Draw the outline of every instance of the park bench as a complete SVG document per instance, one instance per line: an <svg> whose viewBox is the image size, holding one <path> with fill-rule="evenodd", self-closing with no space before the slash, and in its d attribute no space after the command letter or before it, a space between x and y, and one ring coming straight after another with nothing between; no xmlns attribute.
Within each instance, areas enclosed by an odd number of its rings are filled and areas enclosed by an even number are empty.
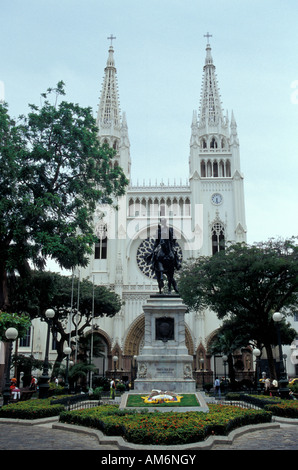
<svg viewBox="0 0 298 470"><path fill-rule="evenodd" d="M20 398L14 399L12 397L11 402L15 403L21 401L26 401L30 399L35 392L35 390L31 390L27 388L24 388L20 390Z"/></svg>
<svg viewBox="0 0 298 470"><path fill-rule="evenodd" d="M21 390L20 401L26 401L30 399L31 399L32 396L35 392L35 390L23 389Z"/></svg>

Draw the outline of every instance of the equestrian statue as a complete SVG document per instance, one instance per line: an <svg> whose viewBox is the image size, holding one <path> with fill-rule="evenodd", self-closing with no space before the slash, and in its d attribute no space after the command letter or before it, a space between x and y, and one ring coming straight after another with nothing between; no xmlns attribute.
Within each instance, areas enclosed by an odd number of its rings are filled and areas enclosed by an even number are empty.
<svg viewBox="0 0 298 470"><path fill-rule="evenodd" d="M164 286L164 275L166 275L168 284L168 293L171 293L172 286L174 290L177 294L179 292L174 277L175 270L179 270L181 266L178 255L177 248L177 243L173 235L173 228L167 226L166 219L161 219L160 223L158 227L154 245L151 253L147 256L146 260L148 264L151 264L151 267L155 274L157 279L160 294L161 294Z"/></svg>

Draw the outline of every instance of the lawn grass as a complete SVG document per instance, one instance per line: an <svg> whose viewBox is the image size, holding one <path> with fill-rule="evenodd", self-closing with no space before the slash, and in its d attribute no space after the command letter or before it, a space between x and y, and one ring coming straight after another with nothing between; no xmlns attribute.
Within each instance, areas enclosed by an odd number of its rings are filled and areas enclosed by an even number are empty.
<svg viewBox="0 0 298 470"><path fill-rule="evenodd" d="M145 403L141 396L145 397L147 393L140 395L130 395L129 393L127 400L126 407L142 407L146 408L155 407L197 407L201 406L197 399L196 394L183 394L183 397L180 402L160 403L153 403L151 404Z"/></svg>

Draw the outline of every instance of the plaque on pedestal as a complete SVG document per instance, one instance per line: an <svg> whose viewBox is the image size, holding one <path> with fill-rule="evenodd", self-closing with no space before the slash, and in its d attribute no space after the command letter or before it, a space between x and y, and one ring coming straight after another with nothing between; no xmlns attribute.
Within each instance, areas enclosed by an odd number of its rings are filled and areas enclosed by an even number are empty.
<svg viewBox="0 0 298 470"><path fill-rule="evenodd" d="M172 391L178 393L194 393L196 389L196 385L192 375L193 367L193 357L189 355L185 342L185 318L186 307L178 295L152 295L148 301L143 307L145 315L145 333L144 346L141 353L137 358L138 368L138 373L137 378L134 382L134 391L149 392L152 390L157 389Z"/></svg>

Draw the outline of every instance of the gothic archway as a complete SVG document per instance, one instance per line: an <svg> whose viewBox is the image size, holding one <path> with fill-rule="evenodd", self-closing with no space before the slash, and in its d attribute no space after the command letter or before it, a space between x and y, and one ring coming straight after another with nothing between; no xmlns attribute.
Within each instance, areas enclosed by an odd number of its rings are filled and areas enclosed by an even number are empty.
<svg viewBox="0 0 298 470"><path fill-rule="evenodd" d="M128 331L124 345L124 355L134 357L132 356L138 355L140 351L140 347L144 337L145 321L145 316L146 315L142 314L136 318L131 325Z"/></svg>
<svg viewBox="0 0 298 470"><path fill-rule="evenodd" d="M100 354L92 357L92 362L95 366L96 370L95 374L101 377L105 376L107 371L109 368L109 358L111 354L111 340L108 334L100 328L93 329L93 337L98 336L101 342L101 350ZM85 333L85 337L90 337L92 333L91 329ZM91 350L90 353L91 355Z"/></svg>

